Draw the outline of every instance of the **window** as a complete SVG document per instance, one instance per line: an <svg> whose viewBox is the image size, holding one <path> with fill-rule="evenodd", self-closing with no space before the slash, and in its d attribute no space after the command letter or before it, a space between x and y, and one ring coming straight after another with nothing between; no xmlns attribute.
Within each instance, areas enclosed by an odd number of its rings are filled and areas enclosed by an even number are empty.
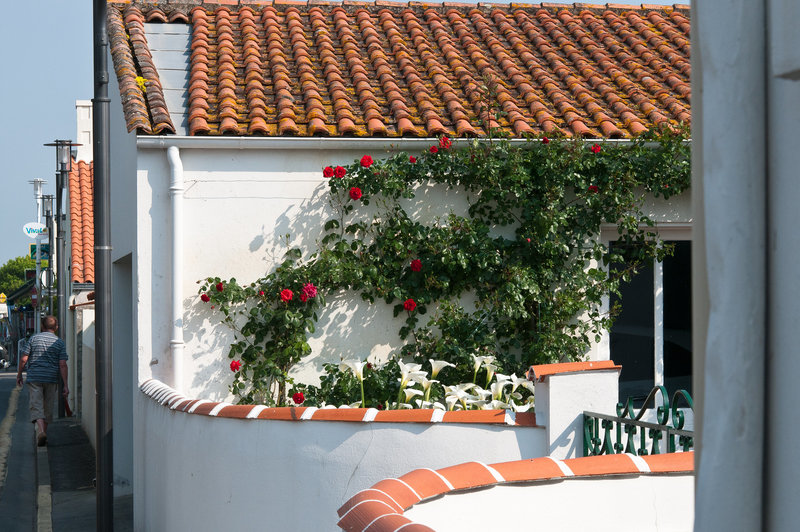
<svg viewBox="0 0 800 532"><path fill-rule="evenodd" d="M670 396L678 389L685 389L691 394L692 361L691 270L691 240L665 240L674 245L674 253L662 262L643 267L631 280L620 287L622 309L610 331L608 344L610 358L622 366L619 390L620 402L631 396L640 403L657 383L665 385ZM610 299L611 307L620 300L613 294Z"/></svg>

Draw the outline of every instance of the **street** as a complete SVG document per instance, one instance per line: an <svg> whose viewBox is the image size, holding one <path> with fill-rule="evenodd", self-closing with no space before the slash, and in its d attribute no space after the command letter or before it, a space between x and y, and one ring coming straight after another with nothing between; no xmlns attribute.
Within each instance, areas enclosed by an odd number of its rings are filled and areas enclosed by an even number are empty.
<svg viewBox="0 0 800 532"><path fill-rule="evenodd" d="M34 461L33 426L27 421L28 403L27 393L16 389L16 368L0 371L0 439L0 530L7 532L23 531L28 532L33 529L35 521L35 505L36 483Z"/></svg>

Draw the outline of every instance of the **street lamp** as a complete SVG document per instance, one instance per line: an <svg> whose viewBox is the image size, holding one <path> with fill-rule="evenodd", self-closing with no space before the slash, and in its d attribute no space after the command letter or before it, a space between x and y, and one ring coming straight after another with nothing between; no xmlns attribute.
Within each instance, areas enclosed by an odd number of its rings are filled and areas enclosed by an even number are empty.
<svg viewBox="0 0 800 532"><path fill-rule="evenodd" d="M50 147L56 147L56 220L57 228L56 253L56 277L58 292L58 318L62 325L58 330L58 336L64 340L67 297L66 291L68 283L67 279L64 234L64 224L65 220L62 211L63 190L68 182L72 159L72 148L82 145L68 140L58 140L44 145Z"/></svg>
<svg viewBox="0 0 800 532"><path fill-rule="evenodd" d="M49 292L49 297L48 314L52 314L53 300L52 290L49 290L52 286L52 262L53 240L53 219L52 215L53 207L53 195L43 195L42 198L43 213L47 229L48 239L48 266L46 270L46 277L47 281L46 286ZM44 295L43 290L39 291L40 303L43 307L44 299ZM37 257L41 257L41 251L37 251ZM41 279L37 282L41 283Z"/></svg>

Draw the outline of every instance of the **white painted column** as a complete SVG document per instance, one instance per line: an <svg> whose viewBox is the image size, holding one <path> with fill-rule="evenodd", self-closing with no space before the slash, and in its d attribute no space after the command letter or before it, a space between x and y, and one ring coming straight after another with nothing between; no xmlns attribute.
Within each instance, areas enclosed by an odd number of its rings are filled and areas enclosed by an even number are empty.
<svg viewBox="0 0 800 532"><path fill-rule="evenodd" d="M798 530L797 506L800 499L800 460L797 456L796 446L800 433L797 423L797 406L800 402L800 352L798 334L798 319L800 315L800 277L797 270L800 259L800 237L798 233L800 189L800 4L797 0L767 0L767 49L770 53L767 64L767 94L768 228L767 280L769 289L767 299L767 395L764 413L766 418L764 515L764 529L773 532Z"/></svg>
<svg viewBox="0 0 800 532"><path fill-rule="evenodd" d="M693 166L695 180L702 179L703 248L697 250L705 255L708 302L707 331L695 331L700 338L705 338L703 368L703 384L695 395L702 408L702 442L698 453L695 531L762 531L762 459L764 423L764 396L766 281L766 171L765 40L764 36L766 0L730 0L726 2L692 2L693 64L692 79L693 122L700 127L693 132L694 156L699 156L701 164Z"/></svg>
<svg viewBox="0 0 800 532"><path fill-rule="evenodd" d="M536 424L546 428L546 442L548 455L558 459L575 458L583 455L583 411L589 411L616 416L615 408L618 401L618 382L621 369L610 361L597 361L535 366L531 368L534 375L529 374L529 378L535 379L535 404ZM562 369L553 372L550 367Z"/></svg>

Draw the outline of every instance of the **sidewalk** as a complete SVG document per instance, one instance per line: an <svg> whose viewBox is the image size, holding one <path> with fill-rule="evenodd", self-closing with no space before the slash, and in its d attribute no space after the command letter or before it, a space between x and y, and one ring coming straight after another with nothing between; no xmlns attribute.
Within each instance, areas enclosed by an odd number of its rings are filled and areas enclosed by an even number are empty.
<svg viewBox="0 0 800 532"><path fill-rule="evenodd" d="M96 530L96 490L94 486L95 470L95 455L94 450L81 426L72 418L64 418L54 421L48 428L48 446L36 448L38 491L37 532L91 532ZM133 519L132 496L115 497L114 506L114 531L119 532L128 532L133 530Z"/></svg>

